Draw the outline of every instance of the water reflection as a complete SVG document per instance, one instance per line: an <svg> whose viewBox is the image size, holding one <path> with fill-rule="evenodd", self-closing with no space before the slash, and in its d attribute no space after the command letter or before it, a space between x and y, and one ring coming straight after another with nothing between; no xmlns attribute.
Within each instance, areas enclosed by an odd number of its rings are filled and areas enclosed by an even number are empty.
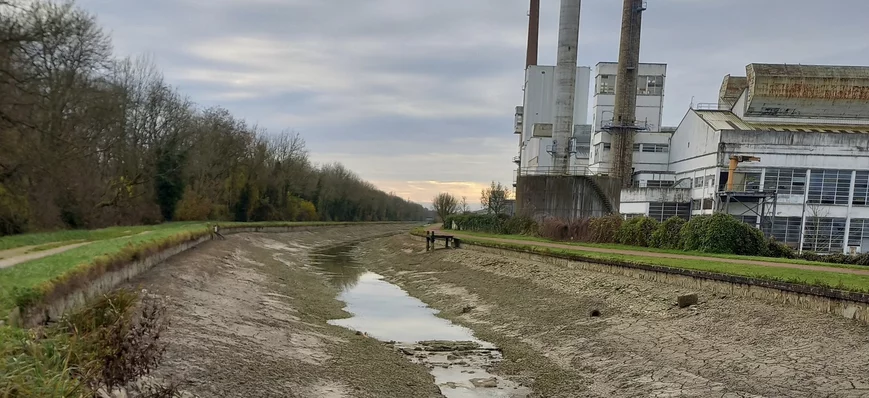
<svg viewBox="0 0 869 398"><path fill-rule="evenodd" d="M316 251L310 255L312 264L326 272L331 283L343 290L349 289L356 285L360 276L367 271L360 266L351 253L354 245L344 245Z"/></svg>

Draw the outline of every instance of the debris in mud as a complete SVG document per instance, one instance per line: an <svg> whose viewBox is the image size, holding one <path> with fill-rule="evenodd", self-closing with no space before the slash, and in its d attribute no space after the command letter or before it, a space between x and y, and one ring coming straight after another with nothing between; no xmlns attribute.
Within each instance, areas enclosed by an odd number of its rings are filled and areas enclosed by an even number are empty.
<svg viewBox="0 0 869 398"><path fill-rule="evenodd" d="M687 294L678 296L677 301L679 308L685 308L698 303L698 294Z"/></svg>
<svg viewBox="0 0 869 398"><path fill-rule="evenodd" d="M476 308L475 306L471 305L467 305L462 308L461 313L464 314L470 313L472 310Z"/></svg>
<svg viewBox="0 0 869 398"><path fill-rule="evenodd" d="M478 378L470 379L470 381L475 387L482 388L496 388L498 385L498 380L494 376L489 378Z"/></svg>
<svg viewBox="0 0 869 398"><path fill-rule="evenodd" d="M431 340L429 341L423 341L419 342L420 346L423 350L439 352L448 351L468 351L482 348L480 344L472 341L451 341Z"/></svg>

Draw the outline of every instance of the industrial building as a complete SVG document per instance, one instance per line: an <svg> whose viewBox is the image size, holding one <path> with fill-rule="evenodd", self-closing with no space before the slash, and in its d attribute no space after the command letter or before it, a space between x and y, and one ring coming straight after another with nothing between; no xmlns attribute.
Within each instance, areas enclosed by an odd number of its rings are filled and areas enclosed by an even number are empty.
<svg viewBox="0 0 869 398"><path fill-rule="evenodd" d="M664 143L666 147L657 164L649 159L642 144L635 151L634 188L621 190L620 212L625 215L642 214L662 220L674 215L684 216L725 212L760 228L766 233L791 246L805 251L856 253L869 251L869 67L749 64L745 76L726 76L722 82L718 103L693 105L676 129L663 141L658 135L648 140L639 132L638 142Z"/></svg>

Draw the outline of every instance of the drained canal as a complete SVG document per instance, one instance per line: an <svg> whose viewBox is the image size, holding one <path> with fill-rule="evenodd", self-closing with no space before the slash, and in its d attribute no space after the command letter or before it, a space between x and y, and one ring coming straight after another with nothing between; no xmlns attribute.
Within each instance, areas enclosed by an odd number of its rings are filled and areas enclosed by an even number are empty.
<svg viewBox="0 0 869 398"><path fill-rule="evenodd" d="M338 299L347 304L343 310L351 314L349 318L330 320L330 324L347 328L391 344L411 361L425 365L433 376L442 394L447 398L506 397L527 397L531 391L527 388L489 373L488 369L502 359L500 351L490 343L477 339L471 330L437 316L437 312L399 287L384 280L383 276L370 272L353 257L354 245L349 245L320 250L311 255L312 264L326 273L332 283L341 289Z"/></svg>

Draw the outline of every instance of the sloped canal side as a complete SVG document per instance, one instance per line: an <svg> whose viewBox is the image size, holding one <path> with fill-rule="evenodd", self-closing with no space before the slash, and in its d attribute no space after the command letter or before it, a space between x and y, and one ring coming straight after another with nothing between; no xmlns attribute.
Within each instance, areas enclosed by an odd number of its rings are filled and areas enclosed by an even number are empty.
<svg viewBox="0 0 869 398"><path fill-rule="evenodd" d="M437 312L418 299L409 295L399 287L384 280L382 276L366 270L363 264L356 260L353 253L354 245L344 245L317 252L312 255L313 264L327 272L331 281L342 290L338 298L346 304L344 310L353 315L348 318L329 320L330 324L345 327L359 334L375 338L392 346L414 363L424 365L435 378L435 383L445 397L452 398L468 397L517 398L529 396L531 390L512 381L488 372L491 368L503 359L500 350L491 343L477 339L471 330L437 316Z"/></svg>
<svg viewBox="0 0 869 398"><path fill-rule="evenodd" d="M168 381L180 381L185 392L202 397L288 397L433 398L441 396L427 368L410 362L392 347L344 328L328 325L327 320L349 316L342 309L344 303L335 299L342 290L328 281L321 269L312 266L309 255L316 248L363 240L406 229L401 226L377 225L318 229L307 232L272 234L247 233L227 236L226 240L208 242L190 251L174 257L143 274L130 284L165 298L169 305L170 328L163 337L169 344L163 362L152 376Z"/></svg>

